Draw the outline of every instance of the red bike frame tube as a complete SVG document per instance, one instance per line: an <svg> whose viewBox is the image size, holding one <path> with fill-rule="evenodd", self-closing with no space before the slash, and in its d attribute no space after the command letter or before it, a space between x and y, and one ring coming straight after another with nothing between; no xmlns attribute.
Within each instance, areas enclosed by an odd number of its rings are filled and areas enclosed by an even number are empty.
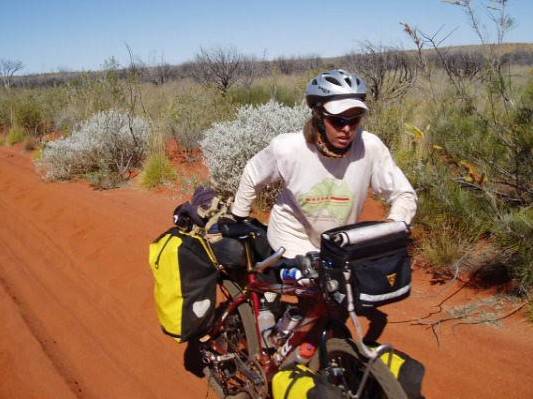
<svg viewBox="0 0 533 399"><path fill-rule="evenodd" d="M256 275L253 271L254 261L251 248L250 240L248 239L244 241L245 255L246 255L247 271L248 271L247 276L248 285L252 286L256 283L257 279ZM259 343L260 353L263 349L263 345L261 332L259 327L258 318L259 313L260 309L260 298L258 292L252 292L251 294L253 309L255 320L255 326L257 335L259 338Z"/></svg>

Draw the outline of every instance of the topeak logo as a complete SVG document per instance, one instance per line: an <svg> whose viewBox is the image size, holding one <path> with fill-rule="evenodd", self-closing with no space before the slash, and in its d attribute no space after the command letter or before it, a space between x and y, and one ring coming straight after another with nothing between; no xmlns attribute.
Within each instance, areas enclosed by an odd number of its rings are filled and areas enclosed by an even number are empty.
<svg viewBox="0 0 533 399"><path fill-rule="evenodd" d="M325 94L329 94L330 92L331 91L320 86L317 88L320 90Z"/></svg>
<svg viewBox="0 0 533 399"><path fill-rule="evenodd" d="M395 273L394 273L386 276L390 286L392 287L394 286L396 282L396 278L397 274Z"/></svg>

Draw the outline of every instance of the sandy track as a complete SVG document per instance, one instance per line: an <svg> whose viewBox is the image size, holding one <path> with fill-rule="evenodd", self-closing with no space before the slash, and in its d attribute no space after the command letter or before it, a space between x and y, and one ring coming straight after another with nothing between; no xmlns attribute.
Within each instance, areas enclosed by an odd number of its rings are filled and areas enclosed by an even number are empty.
<svg viewBox="0 0 533 399"><path fill-rule="evenodd" d="M151 276L147 263L147 244L169 221L174 201L157 196L145 197L143 193L132 190L111 193L94 191L81 184L44 184L40 182L27 158L3 150L0 157L0 218L2 225L0 232L0 253L2 309L2 326L9 326L1 335L2 343L0 397L43 397L54 398L74 396L93 398L127 398L171 397L179 393L181 397L204 397L207 384L190 374L185 376L179 359L182 349L160 333L153 309Z"/></svg>
<svg viewBox="0 0 533 399"><path fill-rule="evenodd" d="M206 398L207 383L185 370L183 364L184 345L179 346L160 333L152 302L152 279L147 262L147 247L150 241L170 223L170 215L177 201L165 196L131 189L98 192L80 183L44 183L38 178L28 157L14 149L0 148L0 326L0 398ZM533 397L533 328L519 316L506 320L504 328L477 326L442 327L439 332L441 343L438 347L431 331L419 326L404 324L389 324L384 338L423 361L429 371L424 385L427 398L522 398ZM417 283L410 300L385 308L391 321L418 317L430 311L454 287L431 287L423 273L416 272ZM453 300L462 304L480 294L465 290Z"/></svg>

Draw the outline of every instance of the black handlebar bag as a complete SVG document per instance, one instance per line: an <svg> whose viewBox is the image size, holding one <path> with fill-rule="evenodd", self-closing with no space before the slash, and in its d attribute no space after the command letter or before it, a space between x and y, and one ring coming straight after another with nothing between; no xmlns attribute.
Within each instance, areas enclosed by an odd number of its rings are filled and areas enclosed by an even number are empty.
<svg viewBox="0 0 533 399"><path fill-rule="evenodd" d="M332 294L333 298L340 303L346 300L346 283L343 272L345 268L351 269L351 279L350 284L353 290L355 303L365 307L375 307L404 299L410 294L411 282L411 259L408 252L408 246L410 242L410 235L408 230L389 234L355 243L342 246L332 238L339 232L371 226L387 222L362 222L329 230L322 234L321 245L321 253L322 269L326 276L326 280L335 280L339 283L338 291Z"/></svg>

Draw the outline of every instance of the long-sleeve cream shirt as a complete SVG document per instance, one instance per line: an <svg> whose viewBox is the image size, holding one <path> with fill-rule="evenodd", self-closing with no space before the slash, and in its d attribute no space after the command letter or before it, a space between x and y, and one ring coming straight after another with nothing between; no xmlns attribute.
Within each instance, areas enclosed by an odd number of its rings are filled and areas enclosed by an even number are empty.
<svg viewBox="0 0 533 399"><path fill-rule="evenodd" d="M269 145L248 161L243 173L232 210L235 215L244 217L249 215L253 201L262 186L282 180L283 189L272 210L268 228L268 242L276 250L281 246L286 248L285 257L292 257L320 248L320 234L326 230L355 222L360 214L370 188L391 203L388 219L410 223L415 214L417 197L413 188L392 158L388 149L376 135L360 129L350 149L343 158L337 159L325 157L313 145L306 142L302 132L283 134L274 138Z"/></svg>

